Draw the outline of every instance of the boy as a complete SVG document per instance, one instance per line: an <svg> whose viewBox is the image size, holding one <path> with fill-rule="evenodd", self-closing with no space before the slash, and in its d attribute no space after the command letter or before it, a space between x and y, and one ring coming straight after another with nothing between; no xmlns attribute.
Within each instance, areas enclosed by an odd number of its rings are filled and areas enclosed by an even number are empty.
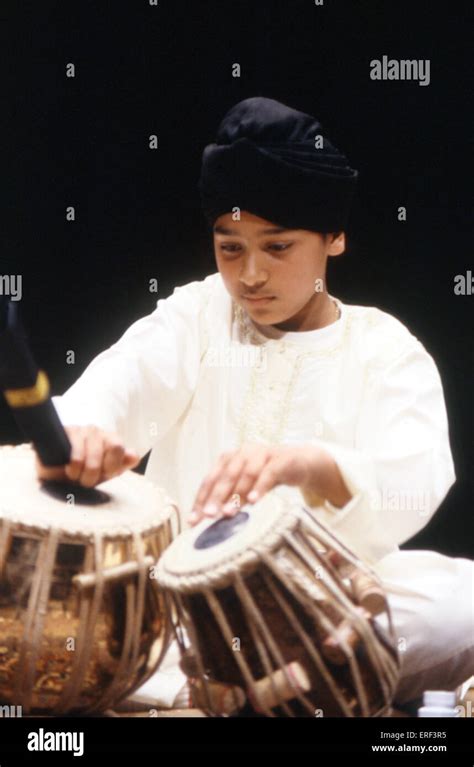
<svg viewBox="0 0 474 767"><path fill-rule="evenodd" d="M218 273L176 289L152 314L133 324L118 342L95 359L68 392L54 400L73 444L72 461L65 469L37 468L41 477L68 477L90 487L132 466L152 448L146 475L165 488L194 525L202 518L234 513L240 504L252 502L273 488L316 508L320 519L378 572L387 590L402 661L402 675L395 699L399 704L420 696L424 689L453 689L474 673L473 561L425 551L399 551L398 546L420 530L432 516L455 480L442 387L435 363L419 341L395 317L375 308L344 304L326 291L326 261L344 252L344 231L357 176L345 158L323 135L318 120L270 99L257 97L234 105L221 123L216 143L205 148L200 185L204 213L213 228Z"/></svg>

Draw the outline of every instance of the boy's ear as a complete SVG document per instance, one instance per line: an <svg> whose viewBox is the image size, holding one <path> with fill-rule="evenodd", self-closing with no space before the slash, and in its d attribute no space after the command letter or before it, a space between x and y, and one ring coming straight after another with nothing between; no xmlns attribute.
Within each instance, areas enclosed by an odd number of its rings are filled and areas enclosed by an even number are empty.
<svg viewBox="0 0 474 767"><path fill-rule="evenodd" d="M331 233L328 235L329 239L329 244L327 252L329 256L335 256L340 255L344 253L346 247L346 243L345 232L341 231L343 232Z"/></svg>

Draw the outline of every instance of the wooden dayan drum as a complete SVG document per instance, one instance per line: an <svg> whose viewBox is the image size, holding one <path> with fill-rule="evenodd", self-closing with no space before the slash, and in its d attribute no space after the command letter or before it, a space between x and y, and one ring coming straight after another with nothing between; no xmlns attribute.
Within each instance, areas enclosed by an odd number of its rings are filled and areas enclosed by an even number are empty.
<svg viewBox="0 0 474 767"><path fill-rule="evenodd" d="M141 476L130 472L101 484L100 489L89 489L70 484L42 483L35 476L34 453L28 445L0 448L0 703L21 706L23 712L57 714L104 710L142 684L157 667L168 645L171 631L165 614L162 596L151 568L177 532L178 511L165 493Z"/></svg>
<svg viewBox="0 0 474 767"><path fill-rule="evenodd" d="M195 703L212 715L316 716L381 716L389 710L399 675L399 657L385 593L377 576L318 521L315 511L290 503L273 491L252 507L244 506L235 517L206 522L181 534L159 559L157 577L165 592L169 610L176 612L184 631L176 631L182 654L181 666L190 679ZM390 633L385 634L374 619L376 614L387 613Z"/></svg>

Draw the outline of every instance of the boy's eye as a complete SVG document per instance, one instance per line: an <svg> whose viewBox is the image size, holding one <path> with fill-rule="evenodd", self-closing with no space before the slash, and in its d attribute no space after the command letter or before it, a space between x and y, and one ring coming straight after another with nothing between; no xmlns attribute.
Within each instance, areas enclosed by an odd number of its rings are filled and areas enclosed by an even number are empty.
<svg viewBox="0 0 474 767"><path fill-rule="evenodd" d="M290 247L292 243L274 243L269 245L269 249L271 249L277 252L281 252L286 250Z"/></svg>
<svg viewBox="0 0 474 767"><path fill-rule="evenodd" d="M238 252L241 248L240 244L232 243L224 243L220 245L220 249L225 252L232 253ZM292 243L272 243L267 246L269 250L273 250L275 252L282 252L286 250L291 247Z"/></svg>
<svg viewBox="0 0 474 767"><path fill-rule="evenodd" d="M240 245L236 244L229 243L227 244L221 244L220 248L224 251L233 253L240 249Z"/></svg>

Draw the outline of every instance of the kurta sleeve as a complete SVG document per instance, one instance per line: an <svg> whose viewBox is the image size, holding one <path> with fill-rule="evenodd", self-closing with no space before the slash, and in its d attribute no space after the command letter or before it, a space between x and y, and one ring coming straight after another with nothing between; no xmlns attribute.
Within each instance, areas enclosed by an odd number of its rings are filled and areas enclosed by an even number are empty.
<svg viewBox="0 0 474 767"><path fill-rule="evenodd" d="M170 297L158 300L156 309L149 315L132 324L117 342L97 356L73 385L63 395L52 398L64 425L96 425L105 430L118 432L127 448L134 449L141 457L151 448L156 439L161 438L177 421L189 402L196 387L202 351L201 317L208 291L204 280L176 288Z"/></svg>
<svg viewBox="0 0 474 767"><path fill-rule="evenodd" d="M433 515L456 479L450 447L447 416L441 380L435 362L419 341L415 340L392 362L378 371L366 388L359 416L354 449L322 440L312 440L332 455L353 498L340 510L326 501L322 511L328 523L346 539L361 555L374 562L421 530ZM316 507L317 500L305 494L305 502Z"/></svg>

